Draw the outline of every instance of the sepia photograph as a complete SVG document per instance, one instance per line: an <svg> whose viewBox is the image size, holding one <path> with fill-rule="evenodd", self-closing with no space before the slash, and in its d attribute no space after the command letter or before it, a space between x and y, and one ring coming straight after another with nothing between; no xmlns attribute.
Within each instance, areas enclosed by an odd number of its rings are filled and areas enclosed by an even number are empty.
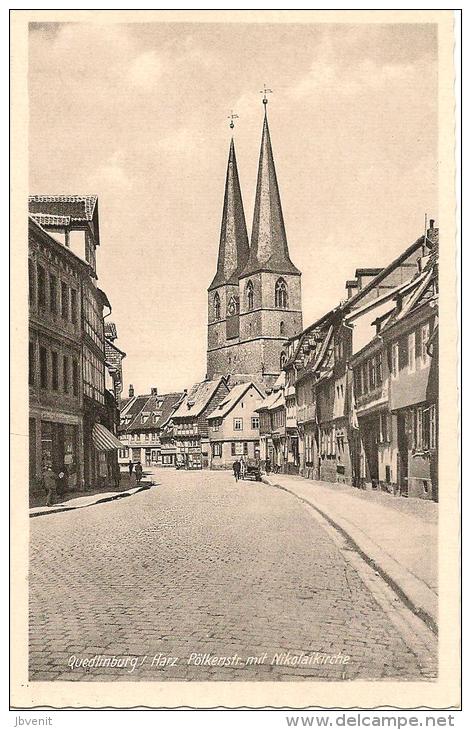
<svg viewBox="0 0 471 730"><path fill-rule="evenodd" d="M283 11L134 11L14 11L13 91L23 99L20 174L25 185L14 189L20 229L13 257L27 284L17 298L19 366L13 378L18 400L18 478L11 504L24 537L13 536L22 583L15 596L25 603L14 645L19 694L33 705L70 706L291 705L357 706L459 704L458 502L456 256L453 114L453 14L449 11Z"/></svg>

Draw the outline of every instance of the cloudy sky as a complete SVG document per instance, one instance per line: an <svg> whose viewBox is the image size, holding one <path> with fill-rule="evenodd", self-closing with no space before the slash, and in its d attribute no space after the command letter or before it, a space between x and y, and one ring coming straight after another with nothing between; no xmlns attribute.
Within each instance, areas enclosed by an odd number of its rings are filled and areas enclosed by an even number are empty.
<svg viewBox="0 0 471 730"><path fill-rule="evenodd" d="M101 246L98 252L99 284L109 295L119 335L118 345L128 353L124 363L126 388L132 382L140 393L156 385L161 392L187 387L205 375L207 288L215 272L230 131L227 117L233 109L239 116L234 134L247 223L251 229L262 119L261 88L270 86L269 120L291 257L302 273L304 325L308 325L344 297L345 280L352 277L356 267L385 265L423 232L425 212L437 219L437 69L435 25L386 25L305 24L275 25L159 23L109 25L69 23L32 25L30 35L30 194L95 194L99 195Z"/></svg>

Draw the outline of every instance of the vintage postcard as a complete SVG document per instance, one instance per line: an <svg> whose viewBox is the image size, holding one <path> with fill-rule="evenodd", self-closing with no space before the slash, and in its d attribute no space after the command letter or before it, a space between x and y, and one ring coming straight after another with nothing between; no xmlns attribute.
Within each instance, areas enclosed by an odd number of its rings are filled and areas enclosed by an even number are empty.
<svg viewBox="0 0 471 730"><path fill-rule="evenodd" d="M190 707L457 708L460 703L457 322L454 18L452 11L19 11L12 11L12 438L12 707Z"/></svg>

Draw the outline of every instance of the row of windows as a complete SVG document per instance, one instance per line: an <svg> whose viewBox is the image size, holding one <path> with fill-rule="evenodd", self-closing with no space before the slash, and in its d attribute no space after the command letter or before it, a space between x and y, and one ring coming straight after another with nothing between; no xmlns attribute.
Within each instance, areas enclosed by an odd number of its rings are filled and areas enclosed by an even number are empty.
<svg viewBox="0 0 471 730"><path fill-rule="evenodd" d="M104 404L104 363L93 353L87 349L84 350L83 367L84 393L89 397L94 399Z"/></svg>
<svg viewBox="0 0 471 730"><path fill-rule="evenodd" d="M355 388L356 395L359 396L374 390L382 385L383 377L383 356L382 352L378 352L367 360L360 366L356 368L354 372Z"/></svg>
<svg viewBox="0 0 471 730"><path fill-rule="evenodd" d="M38 384L41 388L72 395L76 397L79 393L79 364L77 360L67 355L61 355L56 351L43 346L39 346L39 374L37 366L37 348L34 342L30 340L29 345L29 385L34 386Z"/></svg>
<svg viewBox="0 0 471 730"><path fill-rule="evenodd" d="M393 343L391 347L391 374L392 378L398 377L400 370L407 367L408 373L414 373L418 368L425 367L430 363L430 357L427 350L430 335L430 324L426 323L417 330L410 333L405 337L398 341Z"/></svg>
<svg viewBox="0 0 471 730"><path fill-rule="evenodd" d="M233 420L233 431L243 431L243 418L239 417L235 417ZM250 428L253 430L259 430L259 416L252 416L250 421L251 425ZM217 419L213 421L212 430L215 432L219 431L220 427L222 423L221 419Z"/></svg>
<svg viewBox="0 0 471 730"><path fill-rule="evenodd" d="M284 278L279 278L275 284L274 293L274 304L275 308L284 309L288 309L288 288ZM252 281L249 281L246 286L245 294L246 298L247 311L252 311L254 308L254 287ZM227 308L227 313L230 317L239 312L239 300L234 296L230 298ZM215 320L221 320L221 301L218 293L216 292L213 302Z"/></svg>
<svg viewBox="0 0 471 730"><path fill-rule="evenodd" d="M78 291L53 273L46 271L45 267L40 264L35 265L30 258L28 262L29 267L28 271L29 277L29 302L32 307L36 304L43 311L48 310L55 317L60 315L63 319L77 325L79 318L79 310ZM37 299L36 296L36 282L37 284Z"/></svg>
<svg viewBox="0 0 471 730"><path fill-rule="evenodd" d="M143 440L147 442L151 441L155 441L159 438L157 432L146 432L145 434L137 433L132 433L130 434L130 438L131 442L137 442L141 441L141 437L143 437Z"/></svg>

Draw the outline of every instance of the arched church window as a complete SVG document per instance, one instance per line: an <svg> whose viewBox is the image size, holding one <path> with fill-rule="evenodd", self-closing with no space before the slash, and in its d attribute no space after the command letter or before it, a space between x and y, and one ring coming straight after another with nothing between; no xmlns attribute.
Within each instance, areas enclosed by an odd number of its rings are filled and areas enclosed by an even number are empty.
<svg viewBox="0 0 471 730"><path fill-rule="evenodd" d="M286 356L284 352L282 352L280 358L280 370L284 370L283 369L286 363Z"/></svg>
<svg viewBox="0 0 471 730"><path fill-rule="evenodd" d="M280 324L280 335L284 335L285 333L285 325L284 321L281 321Z"/></svg>
<svg viewBox="0 0 471 730"><path fill-rule="evenodd" d="M237 299L233 296L232 296L229 301L228 306L228 315L231 316L237 314L238 310L238 303Z"/></svg>
<svg viewBox="0 0 471 730"><path fill-rule="evenodd" d="M275 308L287 309L288 305L288 294L287 287L286 283L282 277L276 282L275 289Z"/></svg>
<svg viewBox="0 0 471 730"><path fill-rule="evenodd" d="M220 319L221 309L220 298L218 293L216 292L215 296L214 297L214 314L215 320L219 320Z"/></svg>
<svg viewBox="0 0 471 730"><path fill-rule="evenodd" d="M247 307L248 311L252 311L254 307L254 289L252 281L249 281L246 288L247 303Z"/></svg>

